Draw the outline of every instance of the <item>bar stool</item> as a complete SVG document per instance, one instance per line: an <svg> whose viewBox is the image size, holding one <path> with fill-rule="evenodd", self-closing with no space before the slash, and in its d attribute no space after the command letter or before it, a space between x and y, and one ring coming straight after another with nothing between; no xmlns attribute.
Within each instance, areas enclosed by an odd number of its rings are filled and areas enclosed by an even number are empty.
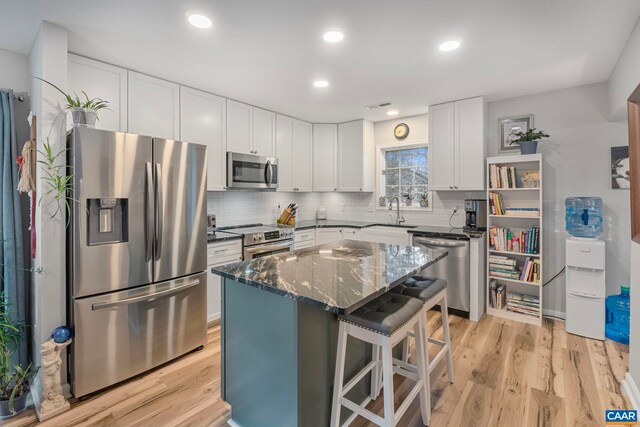
<svg viewBox="0 0 640 427"><path fill-rule="evenodd" d="M428 362L424 358L425 352L426 321L423 313L423 302L417 299L394 293L387 292L349 315L339 316L339 332L332 402L331 427L339 427L342 405L354 412L343 425L348 425L359 415L382 427L391 427L396 425L415 398L419 396L423 424L428 425L429 420L427 379L428 375L425 368ZM343 386L347 339L349 335L371 344L373 360ZM392 353L393 347L405 338L412 328L415 334L417 351L416 366L393 358ZM393 373L402 375L416 382L396 412L394 406ZM361 404L357 404L344 396L361 380L366 376L371 371L371 395ZM384 418L364 408L378 393L380 365L384 390ZM382 352L382 361L378 356Z"/></svg>
<svg viewBox="0 0 640 427"><path fill-rule="evenodd" d="M425 335L425 342L435 344L441 347L439 351L433 359L429 362L428 345L424 347L427 350L425 358L428 364L428 373L430 374L446 354L447 375L450 382L454 383L454 378L450 337L447 307L447 299L446 294L447 284L446 280L432 277L415 276L408 279L402 284L392 289L391 292L419 299L424 302L423 308L425 315L425 323L429 310L436 305L440 305L444 341ZM403 360L408 361L408 347L406 339L403 343ZM425 328L425 333L429 332ZM408 335L413 336L410 332ZM430 383L428 385L430 389Z"/></svg>

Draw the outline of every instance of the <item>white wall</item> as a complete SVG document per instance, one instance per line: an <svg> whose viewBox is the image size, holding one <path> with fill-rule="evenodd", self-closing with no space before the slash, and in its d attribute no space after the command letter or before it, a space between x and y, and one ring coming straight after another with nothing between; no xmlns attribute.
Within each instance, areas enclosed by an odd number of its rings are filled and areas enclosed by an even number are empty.
<svg viewBox="0 0 640 427"><path fill-rule="evenodd" d="M633 284L630 289L631 297L630 347L629 350L629 373L631 377L631 381L636 388L640 387L640 322L636 320L640 318L640 286L637 284L640 283L640 244L631 241L631 276ZM640 410L640 395L636 395L629 399L637 404L636 409ZM635 391L633 386L626 390L632 393Z"/></svg>
<svg viewBox="0 0 640 427"><path fill-rule="evenodd" d="M607 83L600 83L492 102L488 103L490 144L488 148L489 157L498 154L498 118L523 114L534 114L534 127L548 132L552 137L540 146L544 161L544 210L545 220L543 230L545 258L545 280L556 274L565 265L564 242L568 234L564 230L564 199L570 196L597 196L603 199L604 234L600 237L607 242L607 293L619 293L619 284L629 284L629 261L630 215L629 192L625 190L612 190L610 182L610 147L628 145L626 122L608 122ZM544 309L564 314L565 309L565 282L563 274L544 289Z"/></svg>
<svg viewBox="0 0 640 427"><path fill-rule="evenodd" d="M636 24L609 78L608 83L609 116L612 121L625 120L627 116L627 108L626 101L630 95L640 82L640 25Z"/></svg>
<svg viewBox="0 0 640 427"><path fill-rule="evenodd" d="M12 89L16 92L28 92L28 60L27 56L22 54L3 49L0 49L0 88L7 89Z"/></svg>

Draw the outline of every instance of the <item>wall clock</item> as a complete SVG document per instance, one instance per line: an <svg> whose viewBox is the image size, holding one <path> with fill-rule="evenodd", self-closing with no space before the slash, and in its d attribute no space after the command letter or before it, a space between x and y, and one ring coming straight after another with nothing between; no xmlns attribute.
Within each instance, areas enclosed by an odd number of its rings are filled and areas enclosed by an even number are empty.
<svg viewBox="0 0 640 427"><path fill-rule="evenodd" d="M405 139L409 134L409 129L408 125L404 123L401 123L394 127L394 136L398 139Z"/></svg>

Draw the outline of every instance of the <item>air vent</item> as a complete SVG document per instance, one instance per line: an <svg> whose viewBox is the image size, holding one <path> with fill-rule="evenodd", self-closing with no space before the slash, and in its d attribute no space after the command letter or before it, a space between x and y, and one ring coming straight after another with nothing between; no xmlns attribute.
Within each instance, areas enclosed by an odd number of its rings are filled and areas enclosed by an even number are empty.
<svg viewBox="0 0 640 427"><path fill-rule="evenodd" d="M377 104L369 105L364 108L366 108L370 110L378 109L379 108L391 106L393 104L389 101L385 102Z"/></svg>

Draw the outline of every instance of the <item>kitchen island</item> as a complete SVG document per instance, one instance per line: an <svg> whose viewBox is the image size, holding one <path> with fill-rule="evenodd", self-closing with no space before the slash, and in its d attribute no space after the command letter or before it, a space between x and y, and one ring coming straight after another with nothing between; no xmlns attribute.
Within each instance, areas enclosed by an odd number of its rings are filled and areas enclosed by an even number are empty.
<svg viewBox="0 0 640 427"><path fill-rule="evenodd" d="M211 271L223 277L222 290L222 398L231 405L233 422L244 427L261 426L328 426L329 420L338 328L337 314L351 313L363 305L446 256L447 252L413 247L343 240L300 250L217 267ZM371 345L349 339L345 379L359 371L371 358ZM361 402L368 397L368 378L351 390L350 399ZM344 418L348 417L350 411L344 410Z"/></svg>

